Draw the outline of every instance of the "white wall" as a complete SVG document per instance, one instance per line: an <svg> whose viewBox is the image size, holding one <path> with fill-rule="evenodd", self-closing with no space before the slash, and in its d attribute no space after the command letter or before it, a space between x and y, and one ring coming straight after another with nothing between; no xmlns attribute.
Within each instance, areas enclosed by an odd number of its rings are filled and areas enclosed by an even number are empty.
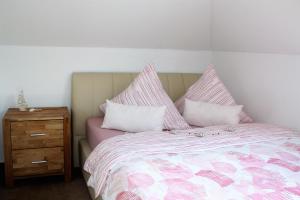
<svg viewBox="0 0 300 200"><path fill-rule="evenodd" d="M210 0L98 0L27 0L23 1L17 0L0 0L0 44L21 45L66 46L99 47L153 48L178 49L210 50Z"/></svg>
<svg viewBox="0 0 300 200"><path fill-rule="evenodd" d="M30 106L57 106L70 105L70 89L71 73L78 71L110 71L108 72L119 71L127 72L134 71L141 71L145 65L152 63L156 65L158 71L165 72L195 72L200 73L206 65L208 65L212 60L210 51L191 51L175 50L141 49L124 49L94 48L48 47L0 46L0 115L1 117L9 106L15 106L18 90L23 88L25 93L26 98ZM0 122L0 147L2 147L2 122ZM2 154L2 148L0 148L0 163L3 159Z"/></svg>
<svg viewBox="0 0 300 200"><path fill-rule="evenodd" d="M300 65L300 25L300 0L154 0L150 1L134 0L115 1L111 0L54 0L50 1L30 0L25 1L11 0L0 0L0 111L1 117L8 106L14 106L18 89L23 88L29 104L33 106L58 106L70 104L70 83L71 73L75 71L140 71L145 64L152 63L157 64L159 71L188 72L199 72L209 63L214 62L221 77L239 103L244 104L248 112L258 121L275 123L300 129L299 116L299 105ZM0 146L2 146L2 135L0 130ZM101 47L125 47L123 48L99 48ZM0 148L0 161L3 159ZM188 49L186 50L168 50L170 49ZM54 46L71 46L69 47L52 47ZM85 48L91 46L96 48Z"/></svg>
<svg viewBox="0 0 300 200"><path fill-rule="evenodd" d="M300 117L299 119L300 108L299 104L300 100L300 78L300 55L259 54L255 53L227 52L213 52L213 62L216 66L218 72L225 84L236 99L238 103L246 105L247 112L259 122L264 122L277 124L293 128L300 130Z"/></svg>
<svg viewBox="0 0 300 200"><path fill-rule="evenodd" d="M214 50L225 51L239 51L244 52L267 53L300 54L300 25L300 0L212 0L212 46Z"/></svg>
<svg viewBox="0 0 300 200"><path fill-rule="evenodd" d="M300 108L299 104L300 100L300 81L299 77L300 73L300 0L212 0L212 36L213 62L216 66L220 75L229 89L233 94L239 103L246 105L247 111L258 121L280 124L300 130L300 120L299 118Z"/></svg>
<svg viewBox="0 0 300 200"><path fill-rule="evenodd" d="M70 104L70 83L71 73L75 71L140 71L147 63L153 63L157 65L159 71L180 72L201 72L203 67L211 62L211 28L210 24L211 8L210 0L153 0L149 1L137 0L53 0L49 1L33 0L20 1L16 0L0 0L0 115L2 116L7 108L15 105L17 91L22 88L30 105L35 106L61 106ZM2 129L0 121L0 147L2 146ZM0 148L0 162L2 158L2 148Z"/></svg>

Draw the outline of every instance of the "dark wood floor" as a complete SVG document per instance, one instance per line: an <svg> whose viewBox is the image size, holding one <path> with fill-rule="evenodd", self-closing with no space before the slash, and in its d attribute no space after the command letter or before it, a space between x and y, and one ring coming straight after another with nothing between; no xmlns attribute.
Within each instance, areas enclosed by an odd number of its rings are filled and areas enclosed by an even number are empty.
<svg viewBox="0 0 300 200"><path fill-rule="evenodd" d="M83 178L80 173L76 172L72 181L68 183L65 183L62 176L50 177L37 178L24 180L20 180L16 181L14 188L5 188L3 185L3 176L1 176L0 195L0 200L90 200L88 190L86 186Z"/></svg>

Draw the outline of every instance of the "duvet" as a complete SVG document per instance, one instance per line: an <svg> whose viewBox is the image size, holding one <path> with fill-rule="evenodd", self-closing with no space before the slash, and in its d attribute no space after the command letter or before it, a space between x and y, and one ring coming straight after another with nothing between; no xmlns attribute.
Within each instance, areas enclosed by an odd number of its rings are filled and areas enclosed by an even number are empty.
<svg viewBox="0 0 300 200"><path fill-rule="evenodd" d="M184 131L175 131L170 133L160 132L147 132L117 136L106 140L98 145L90 155L85 164L84 168L90 175L88 185L94 188L97 197L101 195L103 200L205 200L240 200L244 199L255 200L286 200L300 199L300 134L291 130L264 124L243 124L235 126L218 126L206 128L201 128Z"/></svg>

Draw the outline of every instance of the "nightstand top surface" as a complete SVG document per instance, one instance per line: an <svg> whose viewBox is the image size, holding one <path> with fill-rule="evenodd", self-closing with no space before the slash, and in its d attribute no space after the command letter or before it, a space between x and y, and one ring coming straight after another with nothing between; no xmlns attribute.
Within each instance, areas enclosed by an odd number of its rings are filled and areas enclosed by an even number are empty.
<svg viewBox="0 0 300 200"><path fill-rule="evenodd" d="M19 111L19 109L17 108L9 108L4 116L4 118L2 119L16 121L35 120L44 120L63 119L67 116L69 115L68 108L66 107L35 107L35 109L41 109L32 112L26 111Z"/></svg>

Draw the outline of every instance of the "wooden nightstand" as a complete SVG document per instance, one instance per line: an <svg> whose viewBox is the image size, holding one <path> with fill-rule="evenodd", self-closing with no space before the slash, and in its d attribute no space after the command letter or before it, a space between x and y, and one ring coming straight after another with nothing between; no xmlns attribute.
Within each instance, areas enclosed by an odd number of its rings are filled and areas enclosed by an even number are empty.
<svg viewBox="0 0 300 200"><path fill-rule="evenodd" d="M4 156L5 160L5 182L7 186L13 186L14 180L20 178L54 175L64 175L66 181L70 181L71 177L71 144L70 121L70 116L67 107L40 108L41 110L30 112L26 111L21 113L18 109L12 108L8 109L3 119Z"/></svg>

